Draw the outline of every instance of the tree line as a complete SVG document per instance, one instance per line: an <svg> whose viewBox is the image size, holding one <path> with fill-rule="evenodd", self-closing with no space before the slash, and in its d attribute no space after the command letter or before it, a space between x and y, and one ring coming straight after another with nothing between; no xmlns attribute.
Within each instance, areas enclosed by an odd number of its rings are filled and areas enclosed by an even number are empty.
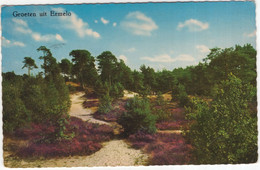
<svg viewBox="0 0 260 170"><path fill-rule="evenodd" d="M101 91L107 89L111 90L115 86L136 92L140 94L165 93L173 90L180 86L184 86L185 90L188 94L210 96L213 87L221 81L227 79L229 72L233 74L244 82L256 86L256 50L249 44L243 46L237 45L234 47L223 49L217 48L213 48L206 58L196 66L189 66L185 68L176 68L172 70L163 69L162 71L156 71L151 67L143 65L140 66L140 70L131 70L122 59L118 61L115 55L109 51L102 52L99 56L95 57L87 50L73 50L68 54L71 56L71 60L67 59L62 59L58 65L62 74L66 81L72 81L80 83L83 88L88 87L95 88L96 92L101 95L105 92ZM24 62L28 64L24 66L28 68L28 73L33 68L38 67L34 64L29 64L31 61L27 61L29 57L26 57ZM49 66L42 66L42 68L48 70L57 66L51 65Z"/></svg>

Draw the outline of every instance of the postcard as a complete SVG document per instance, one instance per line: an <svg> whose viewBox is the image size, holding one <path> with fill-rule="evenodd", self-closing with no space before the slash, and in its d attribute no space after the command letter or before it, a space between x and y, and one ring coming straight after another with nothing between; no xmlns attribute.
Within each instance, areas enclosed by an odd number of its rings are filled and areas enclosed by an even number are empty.
<svg viewBox="0 0 260 170"><path fill-rule="evenodd" d="M178 2L174 1L146 2L105 2L87 2L81 3L33 4L1 5L2 101L3 165L8 168L71 167L123 167L194 165L257 165L258 158L257 99L257 79L256 14L256 2L250 1Z"/></svg>

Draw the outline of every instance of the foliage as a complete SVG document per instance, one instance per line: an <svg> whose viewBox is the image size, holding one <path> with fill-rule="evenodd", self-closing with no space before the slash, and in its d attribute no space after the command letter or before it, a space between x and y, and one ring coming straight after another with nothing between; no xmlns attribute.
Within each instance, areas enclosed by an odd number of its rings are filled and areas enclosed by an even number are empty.
<svg viewBox="0 0 260 170"><path fill-rule="evenodd" d="M166 105L166 101L165 101L163 96L161 92L158 92L156 98L155 104L160 106L161 105Z"/></svg>
<svg viewBox="0 0 260 170"><path fill-rule="evenodd" d="M24 59L23 63L25 63L23 67L22 68L22 69L26 67L28 68L28 76L30 76L30 71L34 68L38 68L37 65L36 65L34 60L30 57L24 57Z"/></svg>
<svg viewBox="0 0 260 170"><path fill-rule="evenodd" d="M15 129L21 126L22 126L31 119L31 112L29 112L24 103L20 97L23 84L22 78L18 76L17 77L13 77L14 76L13 74L11 79L11 77L7 77L9 73L5 73L7 74L3 74L2 92L3 98L3 128L4 132L9 131L7 132L11 132ZM10 80L5 80L8 79Z"/></svg>
<svg viewBox="0 0 260 170"><path fill-rule="evenodd" d="M114 78L114 76L112 75L116 74L116 69L117 60L115 56L109 51L106 51L104 52L98 56L97 57L98 65L98 69L100 73L100 77L103 82L108 82L110 87L113 82Z"/></svg>
<svg viewBox="0 0 260 170"><path fill-rule="evenodd" d="M93 87L95 84L97 80L98 75L95 66L95 60L94 58L89 51L85 50L72 50L69 55L73 57L72 60L73 65L72 68L72 72L75 76L76 74L77 79L80 83L82 87L85 87L86 85L91 86Z"/></svg>
<svg viewBox="0 0 260 170"><path fill-rule="evenodd" d="M100 103L98 109L99 112L102 113L106 114L107 113L112 109L112 104L111 106L112 101L109 95L107 94L105 95L100 99Z"/></svg>
<svg viewBox="0 0 260 170"><path fill-rule="evenodd" d="M140 69L142 74L143 74L143 85L147 88L145 89L156 90L155 88L156 86L156 80L155 73L154 69L149 67L150 66L146 67L145 65L141 65Z"/></svg>
<svg viewBox="0 0 260 170"><path fill-rule="evenodd" d="M44 46L41 46L36 50L40 52L40 51L43 52L43 56L41 56L38 58L44 61L42 65L41 66L42 69L44 69L45 77L47 79L51 79L55 78L54 79L58 76L59 76L60 72L60 69L57 63L55 58L52 55L51 51L47 48Z"/></svg>
<svg viewBox="0 0 260 170"><path fill-rule="evenodd" d="M124 134L127 136L141 130L150 133L154 133L156 130L155 124L156 118L157 117L151 114L150 104L148 100L144 99L139 99L139 98L135 96L134 98L130 99L127 102L125 107L127 111L126 113L125 111L119 119L118 123L123 126L124 130Z"/></svg>
<svg viewBox="0 0 260 170"><path fill-rule="evenodd" d="M94 118L105 121L110 122L116 122L122 114L126 111L124 107L126 102L127 101L120 99L122 100L117 100L113 102L112 107L114 109L112 109L108 112L105 114L104 114L100 112L99 111L94 113Z"/></svg>
<svg viewBox="0 0 260 170"><path fill-rule="evenodd" d="M228 163L247 163L256 162L257 158L257 122L256 118L251 117L248 107L249 102L254 95L254 91L252 85L243 85L242 81L231 73L227 80L223 81L215 88L214 92L213 100L210 104L195 98L193 101L194 108L188 110L188 118L196 122L191 124L188 135L187 136L193 146L193 156L195 163L203 164Z"/></svg>
<svg viewBox="0 0 260 170"><path fill-rule="evenodd" d="M118 82L113 85L112 86L111 91L110 89L110 94L108 94L112 97L110 98L117 99L124 96L124 88L121 83Z"/></svg>
<svg viewBox="0 0 260 170"><path fill-rule="evenodd" d="M68 117L68 110L70 106L69 92L63 78L61 77L59 68L55 58L51 54L50 50L43 46L42 46L36 50L43 51L44 56L39 57L44 60L42 67L45 73L44 79L39 73L36 77L23 76L23 77L16 75L13 73L7 73L3 74L3 110L4 132L11 132L18 128L25 126L31 122L38 123L42 122L47 123L54 124L58 122L62 119ZM59 129L59 131L55 132L54 139L49 140L55 140L59 137L62 137L62 133ZM61 123L59 128L64 130L65 125Z"/></svg>
<svg viewBox="0 0 260 170"><path fill-rule="evenodd" d="M190 103L189 98L186 92L185 87L186 86L181 85L180 83L179 85L175 87L172 91L172 100L176 100L179 101L179 105L183 107L184 106L189 106Z"/></svg>
<svg viewBox="0 0 260 170"><path fill-rule="evenodd" d="M62 73L66 80L67 82L72 76L71 77L72 70L72 66L73 66L71 62L69 61L71 60L69 60L65 58L64 60L63 58L59 64L60 70L61 68L61 73Z"/></svg>
<svg viewBox="0 0 260 170"><path fill-rule="evenodd" d="M131 69L128 67L122 59L120 59L120 61L116 63L115 73L114 71L113 75L114 79L115 84L116 82L121 84L124 88L131 89L133 84L133 77Z"/></svg>

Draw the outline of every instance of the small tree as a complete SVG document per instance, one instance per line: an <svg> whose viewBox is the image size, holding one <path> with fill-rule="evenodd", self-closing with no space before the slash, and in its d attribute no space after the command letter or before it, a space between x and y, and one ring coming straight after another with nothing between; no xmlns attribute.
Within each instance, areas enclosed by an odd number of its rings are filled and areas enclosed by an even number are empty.
<svg viewBox="0 0 260 170"><path fill-rule="evenodd" d="M186 87L181 84L180 83L177 87L176 85L174 89L173 87L172 94L172 100L178 101L180 106L188 106L190 102L186 91L185 88Z"/></svg>
<svg viewBox="0 0 260 170"><path fill-rule="evenodd" d="M253 86L249 85L244 85L240 79L231 74L226 81L222 81L215 89L213 100L210 105L201 100L193 99L194 109L189 109L188 118L193 121L189 129L187 136L194 148L193 152L195 160L195 163L204 164L213 164L220 163L224 164L231 163L251 163L257 161L257 119L251 116L248 104L251 100L254 94Z"/></svg>
<svg viewBox="0 0 260 170"><path fill-rule="evenodd" d="M156 101L156 105L162 106L166 104L166 103L163 96L161 92L158 92L157 94Z"/></svg>
<svg viewBox="0 0 260 170"><path fill-rule="evenodd" d="M124 88L121 83L117 82L119 83L114 83L116 84L112 85L111 91L110 89L110 95L113 99L117 99L124 96L124 91L123 93Z"/></svg>
<svg viewBox="0 0 260 170"><path fill-rule="evenodd" d="M24 57L24 62L23 60L24 66L23 65L22 69L26 67L28 68L28 76L30 76L30 71L35 68L38 68L37 65L36 65L34 60L30 57Z"/></svg>
<svg viewBox="0 0 260 170"><path fill-rule="evenodd" d="M109 95L107 94L101 97L99 106L98 111L101 113L108 113L112 108L111 101L112 103L112 101Z"/></svg>
<svg viewBox="0 0 260 170"><path fill-rule="evenodd" d="M59 64L60 69L61 67L61 71L64 77L67 79L71 77L72 64L69 60L65 58L64 60L63 58Z"/></svg>
<svg viewBox="0 0 260 170"><path fill-rule="evenodd" d="M127 102L125 107L126 107L127 112L123 113L121 117L119 119L118 123L123 126L125 135L128 136L135 133L139 131L144 131L148 133L154 133L156 130L155 124L156 122L156 116L151 114L150 104L148 100L143 99L139 99L139 98L135 96L135 97L131 99Z"/></svg>

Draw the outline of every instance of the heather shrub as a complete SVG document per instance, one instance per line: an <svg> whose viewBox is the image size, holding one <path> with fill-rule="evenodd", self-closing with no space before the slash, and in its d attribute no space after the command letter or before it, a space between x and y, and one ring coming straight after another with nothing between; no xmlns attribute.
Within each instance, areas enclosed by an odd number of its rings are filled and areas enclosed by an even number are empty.
<svg viewBox="0 0 260 170"><path fill-rule="evenodd" d="M171 109L171 112L170 110L173 120L178 120L176 121L183 120L181 121L185 120L185 115L186 117L185 112L185 108L182 108L181 107L177 108Z"/></svg>
<svg viewBox="0 0 260 170"><path fill-rule="evenodd" d="M163 122L156 123L156 128L162 130L181 130L185 125L186 127L187 121L161 121Z"/></svg>
<svg viewBox="0 0 260 170"><path fill-rule="evenodd" d="M156 130L155 124L156 120L156 116L152 115L151 113L150 104L148 100L144 99L140 99L137 97L135 97L127 101L125 108L126 108L126 112L123 113L119 119L118 122L124 129L124 134L127 136L141 130L142 131L150 133L154 133Z"/></svg>
<svg viewBox="0 0 260 170"><path fill-rule="evenodd" d="M156 140L154 135L153 134L149 134L142 131L138 131L137 133L133 134L128 137L128 140L132 142L140 141L145 142L147 143L152 142Z"/></svg>
<svg viewBox="0 0 260 170"><path fill-rule="evenodd" d="M99 105L98 101L85 101L84 100L83 105L85 108L96 107Z"/></svg>
<svg viewBox="0 0 260 170"><path fill-rule="evenodd" d="M66 135L67 137L60 138L59 140L51 141L46 140L46 136L50 135L54 135L57 133L53 133L60 127L58 125L44 124L36 124L16 130L15 134L17 137L30 140L28 146L20 147L16 152L18 156L31 158L32 157L48 157L64 156L83 155L88 155L93 153L99 150L103 146L99 143L110 140L113 135L113 130L111 126L105 125L101 125L89 123L85 122L78 118L72 117L71 118L66 125L66 129L63 135Z"/></svg>
<svg viewBox="0 0 260 170"><path fill-rule="evenodd" d="M187 145L182 136L183 135L177 134L160 133L156 135L157 141L161 141L159 142L150 144L147 149L148 152L152 154L152 157L150 161L149 161L151 165L175 165L188 164L189 162L189 156L190 149L189 145Z"/></svg>
<svg viewBox="0 0 260 170"><path fill-rule="evenodd" d="M126 102L122 100L117 100L112 103L112 108L114 108L105 114L98 112L100 111L95 112L93 116L94 116L94 118L102 120L109 122L116 122L119 118L125 111L125 110L124 106Z"/></svg>
<svg viewBox="0 0 260 170"><path fill-rule="evenodd" d="M150 165L175 165L186 164L190 163L190 146L186 144L182 135L178 134L164 133L148 134L144 132L140 131L134 134L133 134L128 137L128 141L131 142L131 146L134 148L138 149L142 149L151 156L149 162Z"/></svg>
<svg viewBox="0 0 260 170"><path fill-rule="evenodd" d="M168 110L166 105L162 106L157 106L152 108L152 114L156 116L157 123L158 122L164 121L171 120L173 119L173 117L170 111Z"/></svg>

